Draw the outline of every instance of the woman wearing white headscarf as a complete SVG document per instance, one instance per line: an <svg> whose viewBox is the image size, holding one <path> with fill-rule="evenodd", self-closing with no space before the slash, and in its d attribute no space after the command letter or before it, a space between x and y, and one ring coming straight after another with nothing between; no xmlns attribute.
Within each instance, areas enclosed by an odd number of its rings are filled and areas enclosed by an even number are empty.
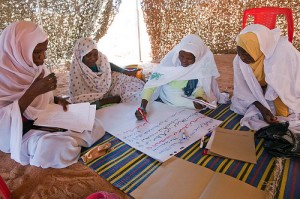
<svg viewBox="0 0 300 199"><path fill-rule="evenodd" d="M97 50L97 44L90 38L81 38L75 43L74 52L70 69L70 83L69 83L71 102L75 103L82 102L87 102L96 103L98 107L105 104L112 103L136 101L140 99L140 95L145 83L139 79L130 75L127 70L121 69L114 65L111 65L104 54Z"/></svg>
<svg viewBox="0 0 300 199"><path fill-rule="evenodd" d="M104 135L105 132L99 122L95 120L93 132L85 131L80 133L69 131L60 132L56 129L52 128L51 132L45 130L38 129L32 125L33 120L37 119L38 114L46 108L48 104L54 102L63 105L65 110L67 110L67 102L60 98L54 99L52 91L56 88L57 84L56 78L54 74L50 74L44 64L48 41L48 37L41 27L31 22L22 21L13 23L4 29L0 37L0 136L0 150L6 153L11 153L11 158L23 165L29 164L45 168L49 167L60 168L65 167L77 162L81 150L81 146L89 147L97 140Z"/></svg>
<svg viewBox="0 0 300 199"><path fill-rule="evenodd" d="M199 36L191 34L184 37L179 44L174 47L165 57L157 67L150 77L144 88L142 95L142 100L140 109L135 114L138 120L144 119L140 111L141 110L145 115L148 102L154 100L158 97L165 103L170 105L196 109L200 109L204 107L182 96L184 95L189 96L194 96L195 98L202 99L211 103L225 103L228 99L228 94L220 93L219 90L216 79L219 75L212 52L209 49L204 43Z"/></svg>
<svg viewBox="0 0 300 199"><path fill-rule="evenodd" d="M250 129L257 130L268 125L268 124L286 121L290 122L290 128L296 131L300 131L300 117L299 119L300 107L300 54L288 40L286 36L281 36L280 29L276 28L271 30L264 26L257 24L253 24L243 29L237 38L237 48L238 54L235 58L233 63L234 67L234 91L232 101L231 109L237 113L245 116L241 119L241 124L250 128Z"/></svg>

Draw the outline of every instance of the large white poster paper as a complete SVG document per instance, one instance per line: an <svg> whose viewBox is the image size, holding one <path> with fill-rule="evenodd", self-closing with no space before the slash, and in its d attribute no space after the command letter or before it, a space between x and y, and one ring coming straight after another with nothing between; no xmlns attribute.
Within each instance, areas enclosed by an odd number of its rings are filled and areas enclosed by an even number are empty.
<svg viewBox="0 0 300 199"><path fill-rule="evenodd" d="M174 107L157 102L147 105L148 113L147 118L149 123L145 122L144 120L140 121L137 120L134 114L140 104L127 104L123 103L104 108L97 111L96 117L100 118L106 131L120 139L132 147L138 150L161 162L165 161L201 138L210 131L216 128L221 122L221 121L216 120L199 113L195 110ZM185 130L185 136L183 135Z"/></svg>

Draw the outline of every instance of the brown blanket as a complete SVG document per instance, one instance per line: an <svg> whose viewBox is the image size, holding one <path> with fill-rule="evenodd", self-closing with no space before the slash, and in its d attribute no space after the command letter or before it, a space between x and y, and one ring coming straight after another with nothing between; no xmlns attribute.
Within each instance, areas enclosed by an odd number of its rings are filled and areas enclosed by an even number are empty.
<svg viewBox="0 0 300 199"><path fill-rule="evenodd" d="M52 169L54 168L44 169L33 166L23 166L13 160L10 159L10 154L6 154L0 151L0 174L8 186L12 193L12 199L53 199L72 199L85 199L88 195L98 191L105 191L119 195L120 198L131 198L112 185L88 167L80 163L75 164L63 169Z"/></svg>

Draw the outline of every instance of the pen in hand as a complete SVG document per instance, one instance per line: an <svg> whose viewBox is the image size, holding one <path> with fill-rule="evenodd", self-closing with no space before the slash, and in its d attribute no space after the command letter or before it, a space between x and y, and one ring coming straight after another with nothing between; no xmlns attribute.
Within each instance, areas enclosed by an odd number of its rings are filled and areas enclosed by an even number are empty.
<svg viewBox="0 0 300 199"><path fill-rule="evenodd" d="M146 117L146 116L141 109L142 108L138 108L139 113L141 114L144 120L148 123L149 123Z"/></svg>

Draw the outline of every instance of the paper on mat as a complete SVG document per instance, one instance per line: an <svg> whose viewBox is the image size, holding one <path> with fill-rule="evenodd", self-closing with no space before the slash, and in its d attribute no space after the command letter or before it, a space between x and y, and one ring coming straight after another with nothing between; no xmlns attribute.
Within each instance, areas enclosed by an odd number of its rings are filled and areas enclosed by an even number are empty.
<svg viewBox="0 0 300 199"><path fill-rule="evenodd" d="M213 199L217 198L228 199L241 199L239 198L248 199L262 199L266 198L266 193L263 191L227 175L215 172L211 170L196 164L194 164L176 157L172 157L171 159L164 163L149 177L138 187L130 194L137 199L153 199L151 198L160 199L168 198L177 199L187 198L192 199Z"/></svg>
<svg viewBox="0 0 300 199"><path fill-rule="evenodd" d="M214 129L221 123L221 121L215 120L197 112L197 110L174 107L158 102L154 102L148 105L147 110L148 112L147 117L148 123L143 120L142 121L138 121L135 116L135 112L139 106L139 104L126 104L122 103L101 109L96 112L96 117L100 118L103 124L105 130L123 141L132 147L161 162L163 162L197 141L210 131ZM183 134L184 128L188 135L186 139L183 138Z"/></svg>
<svg viewBox="0 0 300 199"><path fill-rule="evenodd" d="M228 158L256 164L257 160L256 155L254 137L254 133L249 131L243 131L231 130L218 127L219 128L216 128L214 133L210 139L213 139L210 149L209 153L210 155L212 151L212 155L219 155Z"/></svg>
<svg viewBox="0 0 300 199"><path fill-rule="evenodd" d="M34 123L34 124L39 126L56 127L67 129L79 132L83 132L85 130L92 130L94 122L96 111L96 107L95 105L91 105L88 103L80 103L76 104L70 104L68 105L68 109L65 113L62 106L57 104L49 104L45 110L39 114L37 119Z"/></svg>

